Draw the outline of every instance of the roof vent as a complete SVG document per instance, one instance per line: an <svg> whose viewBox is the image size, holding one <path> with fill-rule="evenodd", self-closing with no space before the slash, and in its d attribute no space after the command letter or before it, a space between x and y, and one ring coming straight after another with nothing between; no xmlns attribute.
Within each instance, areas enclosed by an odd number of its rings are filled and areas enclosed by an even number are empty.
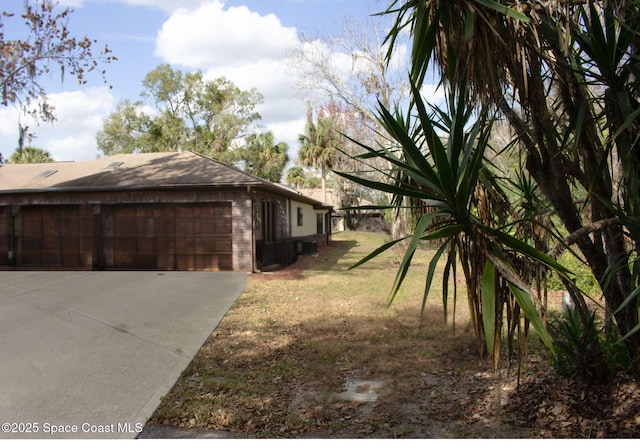
<svg viewBox="0 0 640 448"><path fill-rule="evenodd" d="M57 170L46 170L36 177L43 179L45 179L51 176L57 172Z"/></svg>
<svg viewBox="0 0 640 448"><path fill-rule="evenodd" d="M120 167L123 163L122 161L116 161L111 163L105 167L105 170L115 170Z"/></svg>

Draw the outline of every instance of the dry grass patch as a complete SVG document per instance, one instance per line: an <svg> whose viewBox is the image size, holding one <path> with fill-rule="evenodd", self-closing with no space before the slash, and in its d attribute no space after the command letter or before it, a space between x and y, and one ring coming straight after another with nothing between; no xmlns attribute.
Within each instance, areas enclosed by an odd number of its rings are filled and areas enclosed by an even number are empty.
<svg viewBox="0 0 640 448"><path fill-rule="evenodd" d="M346 232L334 236L334 243L315 257L302 257L296 265L278 273L251 275L246 289L156 411L151 422L186 427L200 427L241 432L251 437L298 436L407 436L420 437L458 435L456 425L465 426L469 405L475 396L457 388L457 378L465 372L476 372L486 368L473 351L474 340L463 314L458 316L456 335L444 321L441 297L430 298L424 321L419 317L429 253L425 249L416 260L400 294L392 306L387 305L387 296L401 256L391 251L354 270L347 270L351 265L384 242L382 235ZM348 379L383 381L376 403L357 403L334 401L331 394L342 392Z"/></svg>
<svg viewBox="0 0 640 448"><path fill-rule="evenodd" d="M444 323L440 285L434 284L423 321L419 317L429 253L425 248L418 253L402 290L392 306L387 306L387 297L402 254L388 252L355 270L347 268L384 242L382 235L346 232L334 236L334 243L315 257L301 257L296 264L278 273L250 275L246 289L152 416L151 424L233 431L236 437L337 437L492 438L589 436L578 431L593 424L576 414L557 416L555 406L542 405L536 387L522 387L528 394L516 394L516 369L493 374L475 352L476 342L469 325L464 284L458 284L460 301L455 334L451 322ZM552 395L553 388L546 387L545 403L571 399L571 384L554 376L533 348L527 368L536 374L523 377L523 381L554 378L558 393ZM334 394L341 393L350 378L383 382L376 402L360 403L336 400ZM616 436L604 429L600 436ZM635 422L633 414L624 422Z"/></svg>

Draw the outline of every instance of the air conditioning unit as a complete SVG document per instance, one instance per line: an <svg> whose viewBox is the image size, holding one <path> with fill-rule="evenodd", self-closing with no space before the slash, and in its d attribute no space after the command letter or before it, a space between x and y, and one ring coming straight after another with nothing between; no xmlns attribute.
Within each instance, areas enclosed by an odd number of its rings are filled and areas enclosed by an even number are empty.
<svg viewBox="0 0 640 448"><path fill-rule="evenodd" d="M317 252L317 241L313 240L315 241L298 241L297 244L297 250L298 254L305 255L309 255L316 254Z"/></svg>

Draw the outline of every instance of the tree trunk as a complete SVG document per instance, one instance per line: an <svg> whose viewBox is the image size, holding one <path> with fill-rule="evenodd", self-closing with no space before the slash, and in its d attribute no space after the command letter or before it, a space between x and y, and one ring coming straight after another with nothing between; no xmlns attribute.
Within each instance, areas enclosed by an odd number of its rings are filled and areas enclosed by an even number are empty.
<svg viewBox="0 0 640 448"><path fill-rule="evenodd" d="M583 162L580 166L564 157L555 145L558 130L549 116L547 101L544 95L545 90L541 79L529 77L526 102L530 106L529 115L536 117L531 123L532 129L504 100L500 106L517 133L526 150L527 156L526 167L558 214L566 229L571 233L584 227L580 211L575 205L569 181L572 175L593 192L590 198L591 221L595 221L617 217L599 198L612 198L611 177L607 167L601 164L604 154L597 150L599 141L595 129L584 129L577 149ZM619 226L601 230L591 237L581 238L576 244L585 257L593 274L601 286L607 308L614 312L634 289L632 273L627 269L619 269L611 274L611 267L616 265L616 259L625 254L623 228ZM636 298L616 314L615 318L621 333L625 335L638 325L638 303ZM632 359L640 355L640 331L624 340ZM570 96L577 94L566 89L564 101L570 108L584 99ZM604 277L610 273L609 281ZM531 73L539 73L534 68Z"/></svg>
<svg viewBox="0 0 640 448"><path fill-rule="evenodd" d="M326 168L323 166L321 169L321 185L322 201L325 205L327 203L326 184Z"/></svg>

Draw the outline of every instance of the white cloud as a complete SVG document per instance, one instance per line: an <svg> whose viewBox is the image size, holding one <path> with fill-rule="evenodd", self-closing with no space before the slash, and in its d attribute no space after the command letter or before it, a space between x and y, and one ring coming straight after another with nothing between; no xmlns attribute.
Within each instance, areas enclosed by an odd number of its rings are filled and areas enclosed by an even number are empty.
<svg viewBox="0 0 640 448"><path fill-rule="evenodd" d="M32 119L22 117L22 121L37 138L28 144L48 150L56 161L69 160L84 160L95 159L98 154L95 138L96 133L102 128L103 121L116 105L116 100L107 87L93 88L82 91L69 91L49 95L49 102L54 106L57 119L54 123L44 123L39 125ZM5 108L0 111L0 150L7 159L17 146L19 112L14 108Z"/></svg>
<svg viewBox="0 0 640 448"><path fill-rule="evenodd" d="M205 72L205 78L212 79L223 76L232 81L235 85L244 90L255 89L264 96L264 102L258 108L264 119L271 121L281 121L299 117L300 113L304 114L304 103L298 98L292 79L288 62L284 59L278 61L260 62L235 66L229 66L211 69Z"/></svg>
<svg viewBox="0 0 640 448"><path fill-rule="evenodd" d="M57 124L67 127L80 128L95 128L96 124L101 125L102 121L101 117L112 108L114 101L107 87L101 88L93 88L82 91L68 91L50 95L50 101L54 105L56 114L58 119Z"/></svg>
<svg viewBox="0 0 640 448"><path fill-rule="evenodd" d="M295 28L284 27L274 14L263 16L251 11L245 6L224 9L224 3L214 0L195 10L179 9L165 22L158 34L156 45L156 55L170 63L197 69L243 65L264 61L271 61L283 58L285 50L298 40Z"/></svg>
<svg viewBox="0 0 640 448"><path fill-rule="evenodd" d="M305 118L300 118L292 120L276 122L272 122L269 127L272 132L273 132L276 142L284 141L289 145L289 153L290 161L293 162L298 158L298 135L303 132L306 120Z"/></svg>
<svg viewBox="0 0 640 448"><path fill-rule="evenodd" d="M445 102L445 93L442 87L435 84L425 83L420 90L421 95L424 101L430 104L442 107Z"/></svg>
<svg viewBox="0 0 640 448"><path fill-rule="evenodd" d="M95 138L92 134L91 136L86 133L78 136L69 136L59 139L54 139L47 142L47 149L52 156L57 161L66 161L89 160L97 158L98 154L95 148Z"/></svg>
<svg viewBox="0 0 640 448"><path fill-rule="evenodd" d="M18 115L18 113L16 109L12 107L5 107L0 110L0 138L2 138L3 146L0 151L4 155L8 155L4 152L6 151L6 146L4 146L4 137L7 137L15 135L17 141Z"/></svg>

